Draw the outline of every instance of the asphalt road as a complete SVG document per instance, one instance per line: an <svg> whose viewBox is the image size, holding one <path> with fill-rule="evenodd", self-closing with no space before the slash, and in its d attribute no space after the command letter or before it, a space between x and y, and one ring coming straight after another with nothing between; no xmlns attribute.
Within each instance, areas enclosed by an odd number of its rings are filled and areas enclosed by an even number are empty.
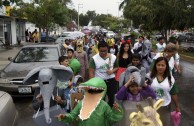
<svg viewBox="0 0 194 126"><path fill-rule="evenodd" d="M181 109L182 116L181 125L179 126L194 126L194 115L191 110L192 103L194 103L194 63L186 62L183 61L181 62L182 66L182 73L179 77L176 82L178 85L180 89L179 96L180 105Z"/></svg>

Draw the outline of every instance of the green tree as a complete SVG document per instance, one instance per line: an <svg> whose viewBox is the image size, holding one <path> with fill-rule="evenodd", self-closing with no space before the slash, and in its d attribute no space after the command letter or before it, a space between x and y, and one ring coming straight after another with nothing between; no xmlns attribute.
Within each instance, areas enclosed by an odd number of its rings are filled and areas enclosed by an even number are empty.
<svg viewBox="0 0 194 126"><path fill-rule="evenodd" d="M71 21L76 21L77 23L78 13L75 9L68 9L68 17L69 17Z"/></svg>
<svg viewBox="0 0 194 126"><path fill-rule="evenodd" d="M11 13L13 13L14 16L18 16L22 18L25 18L30 22L34 23L40 29L46 29L47 35L50 28L56 24L57 24L60 26L65 26L65 25L69 18L68 17L68 10L66 4L70 1L64 0L34 0L30 2L32 3L25 3L23 2L19 4L18 3L19 9L14 8Z"/></svg>
<svg viewBox="0 0 194 126"><path fill-rule="evenodd" d="M97 14L96 15L95 11L87 11L85 15L81 13L79 16L80 21L80 25L82 26L86 26L90 23L89 22L94 20Z"/></svg>
<svg viewBox="0 0 194 126"><path fill-rule="evenodd" d="M187 26L191 27L193 22L193 16L190 16L193 14L194 10L193 11L194 2L191 0L142 0L125 0L120 4L120 8L124 8L124 9L123 13L125 18L134 20L133 21L135 26L140 26L138 25L143 24L143 28L147 30L157 30L161 31L169 29L182 29Z"/></svg>
<svg viewBox="0 0 194 126"><path fill-rule="evenodd" d="M87 26L90 20L90 17L89 19L88 15L85 14L85 16L82 12L79 16L79 22L80 26Z"/></svg>
<svg viewBox="0 0 194 126"><path fill-rule="evenodd" d="M86 15L87 15L90 21L94 20L97 15L95 11L87 11Z"/></svg>
<svg viewBox="0 0 194 126"><path fill-rule="evenodd" d="M10 4L16 3L17 4L23 1L21 0L0 0L0 7L3 3L4 6L10 6Z"/></svg>

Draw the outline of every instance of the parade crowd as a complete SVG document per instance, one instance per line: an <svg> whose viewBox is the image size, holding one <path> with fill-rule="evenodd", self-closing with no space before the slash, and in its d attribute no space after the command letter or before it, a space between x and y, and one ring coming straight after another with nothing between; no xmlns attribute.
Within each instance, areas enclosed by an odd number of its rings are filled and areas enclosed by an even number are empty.
<svg viewBox="0 0 194 126"><path fill-rule="evenodd" d="M166 43L164 38L160 36L156 45L156 50L152 50L152 43L149 37L147 36L140 35L137 42L133 42L130 38L125 39L109 37L103 34L98 34L94 35L90 35L79 38L73 40L67 39L64 44L68 54L59 58L59 64L71 68L74 74L72 78L67 82L57 82L57 86L54 94L57 93L51 100L51 106L58 103L66 112L71 114L74 108L72 106L70 95L75 92L79 93L84 91L79 88L79 84L97 77L103 79L107 87L106 97L104 99L111 108L118 108L118 106L115 107L115 101L140 102L150 97L154 100L163 99L164 103L158 111L162 122L164 126L171 126L172 122L170 116L171 111L181 112L177 95L179 91L176 82L176 78L181 72L179 61L180 59L178 52L178 42L175 40L170 40ZM43 109L43 101L41 98L40 88L34 93L33 106L35 110ZM57 117L62 119L66 117L61 115ZM171 107L171 103L174 103L174 108Z"/></svg>

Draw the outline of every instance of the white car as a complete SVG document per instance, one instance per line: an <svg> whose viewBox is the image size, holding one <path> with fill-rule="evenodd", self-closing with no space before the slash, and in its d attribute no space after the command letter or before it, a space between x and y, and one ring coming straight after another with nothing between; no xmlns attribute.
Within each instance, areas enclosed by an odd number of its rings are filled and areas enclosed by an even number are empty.
<svg viewBox="0 0 194 126"><path fill-rule="evenodd" d="M70 39L70 40L74 40L76 38L74 37L66 36L68 37L62 37L56 38L58 39L54 42L57 43L63 43L61 44L65 43L65 40Z"/></svg>
<svg viewBox="0 0 194 126"><path fill-rule="evenodd" d="M175 33L174 33L170 36L177 38L181 35L183 34L181 32L177 32Z"/></svg>
<svg viewBox="0 0 194 126"><path fill-rule="evenodd" d="M8 93L1 91L0 92L0 126L17 126L18 124L18 110L17 112L14 102L13 104L13 100L12 98Z"/></svg>
<svg viewBox="0 0 194 126"><path fill-rule="evenodd" d="M85 34L79 31L73 31L71 32L62 32L60 36L61 37L73 37L71 38L83 37Z"/></svg>
<svg viewBox="0 0 194 126"><path fill-rule="evenodd" d="M109 31L106 33L106 37L110 38L114 38L115 37L115 33L113 31Z"/></svg>

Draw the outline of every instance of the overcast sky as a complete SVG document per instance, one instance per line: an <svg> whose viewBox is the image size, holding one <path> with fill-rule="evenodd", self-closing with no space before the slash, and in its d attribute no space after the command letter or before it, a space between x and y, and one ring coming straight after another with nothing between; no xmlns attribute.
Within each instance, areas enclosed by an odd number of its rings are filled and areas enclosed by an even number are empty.
<svg viewBox="0 0 194 126"><path fill-rule="evenodd" d="M120 3L123 0L72 0L72 3L71 8L73 8L77 10L78 12L78 4L82 4L83 5L79 5L79 13L83 13L85 14L88 10L93 11L93 10L98 14L112 14L113 16L117 16L117 17L122 15L122 13L120 10L118 15L118 7Z"/></svg>

